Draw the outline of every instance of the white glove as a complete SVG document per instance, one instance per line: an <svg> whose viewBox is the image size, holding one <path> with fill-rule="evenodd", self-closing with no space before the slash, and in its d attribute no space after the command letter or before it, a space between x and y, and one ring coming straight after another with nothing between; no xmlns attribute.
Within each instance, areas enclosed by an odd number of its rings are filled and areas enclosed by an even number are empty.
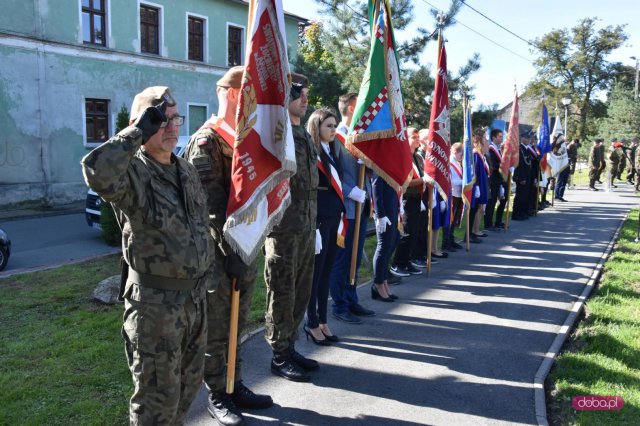
<svg viewBox="0 0 640 426"><path fill-rule="evenodd" d="M426 207L423 201L421 201L420 206L420 211L426 211Z"/></svg>
<svg viewBox="0 0 640 426"><path fill-rule="evenodd" d="M399 203L399 212L400 216L404 216L404 211L405 213L404 206L402 200L400 200Z"/></svg>
<svg viewBox="0 0 640 426"><path fill-rule="evenodd" d="M381 217L383 218L376 218L375 222L376 226L376 232L381 234L385 232L387 227L387 225L391 225L391 221L386 217Z"/></svg>
<svg viewBox="0 0 640 426"><path fill-rule="evenodd" d="M359 158L357 160L357 164L361 165L365 163Z"/></svg>
<svg viewBox="0 0 640 426"><path fill-rule="evenodd" d="M322 242L321 235L319 229L316 229L315 251L315 253L316 255L320 253L322 250Z"/></svg>
<svg viewBox="0 0 640 426"><path fill-rule="evenodd" d="M505 197L505 193L504 188L503 186L500 186L499 194L499 198L502 199Z"/></svg>
<svg viewBox="0 0 640 426"><path fill-rule="evenodd" d="M446 206L447 206L445 201L443 200L444 201L440 201L440 212L445 212L446 210Z"/></svg>
<svg viewBox="0 0 640 426"><path fill-rule="evenodd" d="M364 203L366 198L366 191L362 190L361 189L357 187L353 187L349 194L348 193L348 197L356 202L360 203Z"/></svg>
<svg viewBox="0 0 640 426"><path fill-rule="evenodd" d="M475 198L480 198L481 193L480 192L480 188L476 186L475 188L474 195Z"/></svg>
<svg viewBox="0 0 640 426"><path fill-rule="evenodd" d="M510 173L513 174L513 173L515 169L515 167L513 166L509 168Z"/></svg>

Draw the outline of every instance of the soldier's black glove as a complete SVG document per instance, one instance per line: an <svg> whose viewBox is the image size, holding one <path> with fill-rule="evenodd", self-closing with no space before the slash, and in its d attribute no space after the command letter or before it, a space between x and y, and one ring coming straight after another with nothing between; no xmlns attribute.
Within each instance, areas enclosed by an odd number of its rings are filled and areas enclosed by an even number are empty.
<svg viewBox="0 0 640 426"><path fill-rule="evenodd" d="M239 280L243 277L246 271L247 266L237 254L232 253L225 257L224 265L225 271L230 278L236 278Z"/></svg>
<svg viewBox="0 0 640 426"><path fill-rule="evenodd" d="M152 107L148 107L140 116L134 124L142 133L142 144L144 145L159 129L163 123L167 122L167 118L165 114L166 105L163 101L161 104Z"/></svg>

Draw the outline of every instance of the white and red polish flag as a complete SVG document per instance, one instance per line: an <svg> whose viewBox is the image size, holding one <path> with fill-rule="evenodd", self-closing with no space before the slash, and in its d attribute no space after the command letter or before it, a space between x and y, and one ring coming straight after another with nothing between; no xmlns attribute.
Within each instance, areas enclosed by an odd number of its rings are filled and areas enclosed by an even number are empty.
<svg viewBox="0 0 640 426"><path fill-rule="evenodd" d="M444 200L448 200L451 191L450 160L450 117L448 91L446 49L441 35L438 42L439 48L437 73L434 92L427 146L425 156L424 171L425 179L430 185L434 185Z"/></svg>
<svg viewBox="0 0 640 426"><path fill-rule="evenodd" d="M236 134L232 164L231 187L227 210L227 218L224 228L224 236L228 243L246 263L250 263L260 250L268 233L279 222L290 203L289 184L288 178L296 172L294 143L288 113L290 75L282 4L282 0L250 0L245 67L238 105Z"/></svg>

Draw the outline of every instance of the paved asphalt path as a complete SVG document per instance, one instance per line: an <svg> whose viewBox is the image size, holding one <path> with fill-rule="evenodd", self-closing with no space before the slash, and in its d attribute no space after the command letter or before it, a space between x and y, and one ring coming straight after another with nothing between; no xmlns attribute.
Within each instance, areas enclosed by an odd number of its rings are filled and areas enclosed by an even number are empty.
<svg viewBox="0 0 640 426"><path fill-rule="evenodd" d="M348 325L329 318L330 325L342 342L331 347L320 347L302 338L296 346L300 352L319 361L322 368L313 374L312 383L292 383L272 375L269 369L271 353L260 332L244 343L245 383L255 391L272 395L275 404L271 409L246 413L247 425L303 424L308 425L467 425L535 424L533 380L543 358L621 221L637 199L626 185L615 193L591 192L584 189L567 191L567 203L560 202L528 221L514 222L508 232L492 233L468 253L459 251L434 266L430 279L423 275L406 279L392 290L401 298L394 303L382 303L371 300L369 286L360 287L359 294L363 305L376 310L378 315L359 325ZM191 408L187 425L214 425L206 410L206 393L203 388Z"/></svg>
<svg viewBox="0 0 640 426"><path fill-rule="evenodd" d="M58 265L104 254L118 252L121 248L108 246L100 237L100 230L88 227L83 213L68 214L43 217L2 221L0 227L6 231L12 243L12 251L6 268L0 273L0 277L18 272L34 270Z"/></svg>

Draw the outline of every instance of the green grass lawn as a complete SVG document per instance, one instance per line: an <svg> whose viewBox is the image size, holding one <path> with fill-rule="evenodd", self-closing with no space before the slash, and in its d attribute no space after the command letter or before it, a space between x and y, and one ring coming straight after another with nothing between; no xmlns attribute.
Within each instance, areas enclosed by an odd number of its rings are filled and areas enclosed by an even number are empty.
<svg viewBox="0 0 640 426"><path fill-rule="evenodd" d="M128 399L132 391L132 381L126 364L123 341L120 333L123 305L108 306L92 301L92 292L100 280L119 273L119 257L115 255L50 270L13 276L0 280L0 386L0 424L53 425L103 424L108 425L126 424L128 420ZM266 300L263 273L264 259L261 255L258 259L258 275L248 329L254 329L263 324ZM370 261L364 260L359 275L360 282L370 279L372 272ZM375 236L366 240L367 257L371 260L375 246Z"/></svg>
<svg viewBox="0 0 640 426"><path fill-rule="evenodd" d="M570 339L565 345L564 352L560 354L547 380L548 404L549 419L552 424L565 425L628 425L640 423L640 243L634 243L638 222L638 210L633 210L622 231L617 248L605 265L605 272L598 287L586 304L584 320L576 327ZM621 396L625 402L622 411L574 411L571 406L571 398L577 395L602 395Z"/></svg>

